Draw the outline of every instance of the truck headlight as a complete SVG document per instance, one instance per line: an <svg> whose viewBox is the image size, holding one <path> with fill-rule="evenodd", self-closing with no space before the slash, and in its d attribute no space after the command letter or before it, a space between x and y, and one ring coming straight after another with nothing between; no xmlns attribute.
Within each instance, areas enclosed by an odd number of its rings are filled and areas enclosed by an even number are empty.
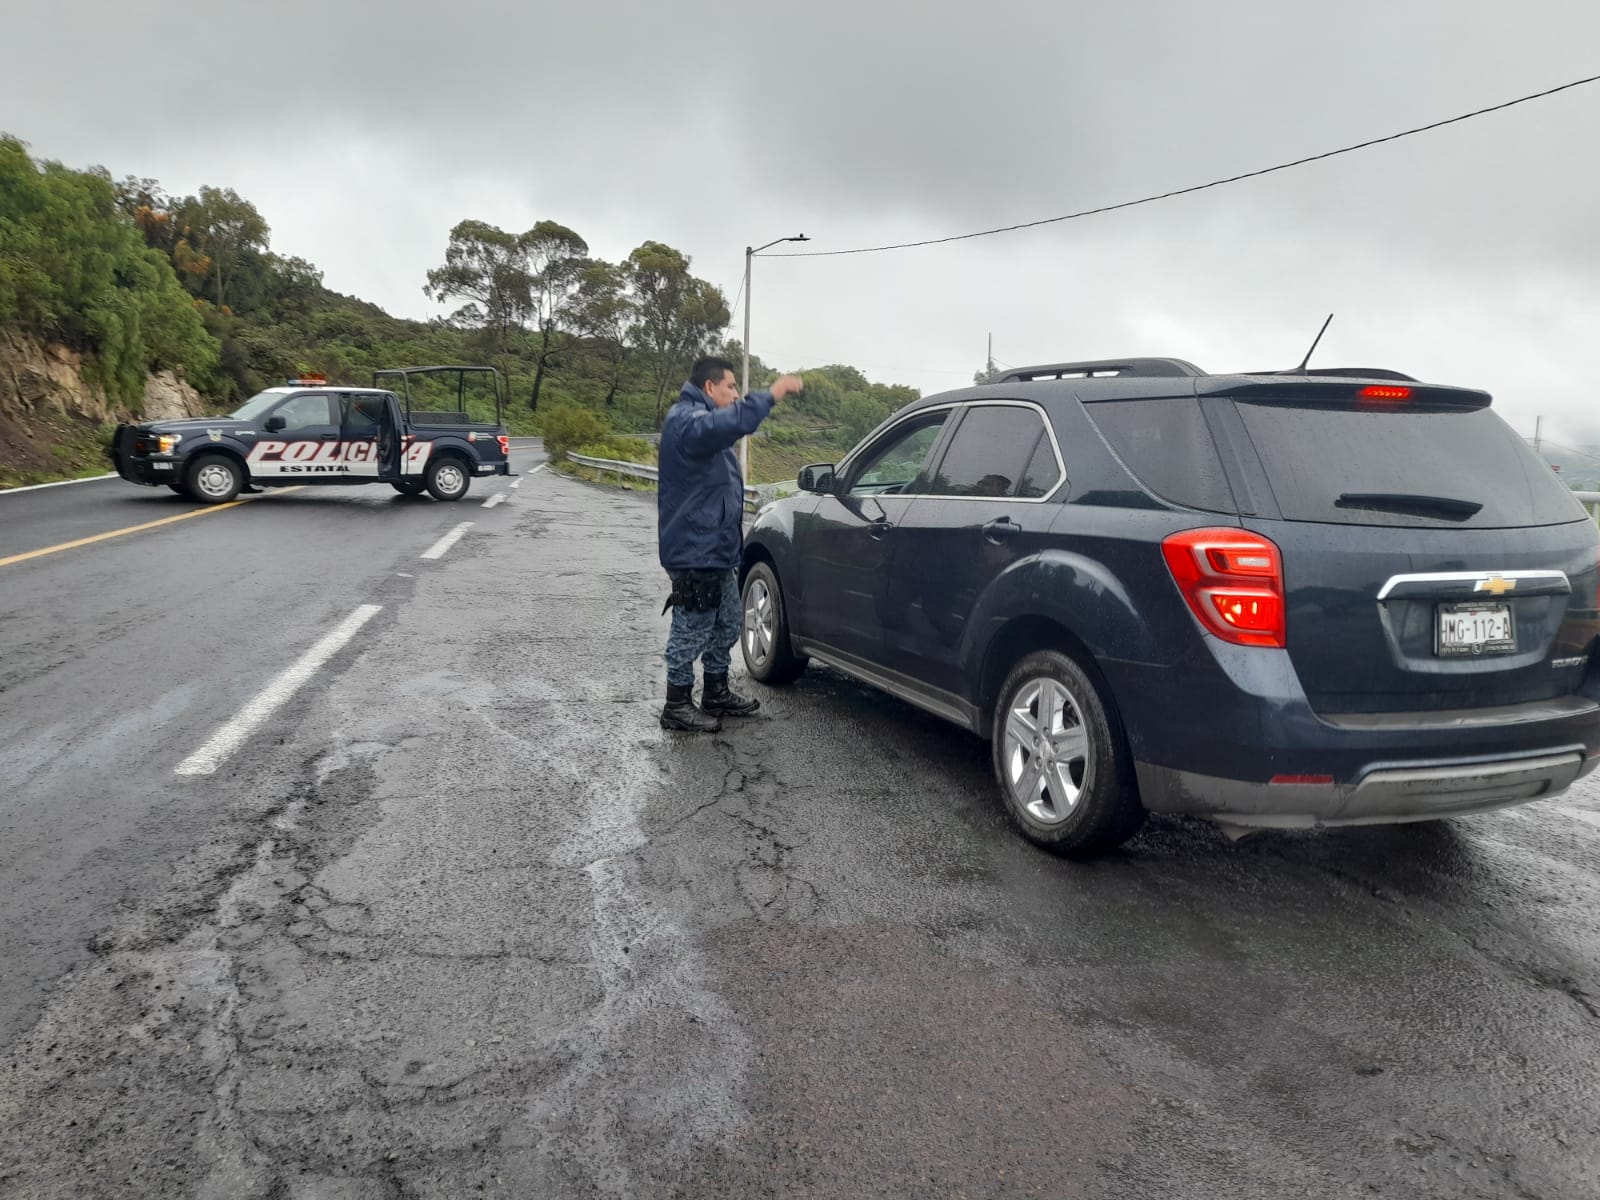
<svg viewBox="0 0 1600 1200"><path fill-rule="evenodd" d="M175 452L182 439L182 434L161 434L159 438L156 453L163 455L170 455Z"/></svg>

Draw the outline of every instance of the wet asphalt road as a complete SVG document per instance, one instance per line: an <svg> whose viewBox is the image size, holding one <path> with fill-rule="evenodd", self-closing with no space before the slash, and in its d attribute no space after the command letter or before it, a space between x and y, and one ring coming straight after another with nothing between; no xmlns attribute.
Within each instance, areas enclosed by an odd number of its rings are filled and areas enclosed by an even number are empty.
<svg viewBox="0 0 1600 1200"><path fill-rule="evenodd" d="M762 696L762 715L700 740L660 732L662 592L650 502L541 472L488 511L479 506L503 481L480 481L464 506L398 501L374 488L269 495L238 508L0 568L0 1196L274 1197L641 1196L1492 1197L1592 1200L1600 1189L1600 790L1445 825L1227 840L1205 823L1158 819L1120 854L1084 865L1038 854L1005 827L979 742L823 669ZM111 482L0 498L0 557L190 507ZM173 768L330 628L363 603L382 609L211 777L178 776ZM466 520L475 525L437 561L420 553Z"/></svg>

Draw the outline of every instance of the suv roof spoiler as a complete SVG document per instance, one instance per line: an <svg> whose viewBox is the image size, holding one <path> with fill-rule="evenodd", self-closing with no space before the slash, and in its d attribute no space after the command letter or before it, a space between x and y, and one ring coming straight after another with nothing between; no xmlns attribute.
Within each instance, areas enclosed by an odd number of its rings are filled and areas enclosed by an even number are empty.
<svg viewBox="0 0 1600 1200"><path fill-rule="evenodd" d="M1400 410L1411 407L1432 406L1473 409L1490 407L1493 398L1485 391L1451 385L1439 385L1410 382L1403 386L1367 383L1360 375L1335 378L1268 373L1211 377L1196 384L1197 395L1259 398L1269 403L1355 405Z"/></svg>
<svg viewBox="0 0 1600 1200"><path fill-rule="evenodd" d="M1407 382L1418 382L1414 376L1387 369L1359 367L1347 368L1321 368L1300 370L1296 369L1238 372L1237 374L1252 376L1300 376L1380 379Z"/></svg>
<svg viewBox="0 0 1600 1200"><path fill-rule="evenodd" d="M990 383L1021 382L1049 379L1112 377L1198 377L1208 374L1191 363L1177 358L1140 357L1133 358L1047 364L1013 369L995 377Z"/></svg>

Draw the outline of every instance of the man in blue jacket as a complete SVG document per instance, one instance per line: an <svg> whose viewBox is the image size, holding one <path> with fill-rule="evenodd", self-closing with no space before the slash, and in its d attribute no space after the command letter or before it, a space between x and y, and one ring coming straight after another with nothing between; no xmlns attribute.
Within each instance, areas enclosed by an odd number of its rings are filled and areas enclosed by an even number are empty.
<svg viewBox="0 0 1600 1200"><path fill-rule="evenodd" d="M740 398L732 364L718 357L700 358L662 424L658 470L659 557L672 582L673 618L665 656L667 663L667 699L659 720L664 729L709 733L721 729L721 716L749 716L760 704L733 692L727 684L732 650L743 622L737 580L743 540L743 482L734 448L740 438L755 431L777 400L801 390L804 382L797 376L783 376L769 389ZM703 662L704 683L699 707L692 700L695 658Z"/></svg>

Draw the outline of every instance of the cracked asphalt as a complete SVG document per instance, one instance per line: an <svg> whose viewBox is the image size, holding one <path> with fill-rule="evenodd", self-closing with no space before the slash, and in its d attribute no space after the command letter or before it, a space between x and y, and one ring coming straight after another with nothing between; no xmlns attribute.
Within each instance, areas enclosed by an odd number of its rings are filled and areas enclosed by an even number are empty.
<svg viewBox="0 0 1600 1200"><path fill-rule="evenodd" d="M46 749L77 743L64 708L129 705L150 662L76 627L65 655L43 624L7 623L0 719L17 732L0 755L7 980L0 996L0 1196L261 1198L1022 1196L1132 1198L1450 1197L1591 1200L1600 1195L1600 791L1449 824L1228 840L1204 822L1157 819L1121 853L1089 864L1056 861L1011 834L991 790L984 746L933 718L816 667L790 688L759 689L761 715L700 739L660 731L665 627L651 500L544 474L488 515L457 506L295 505L289 495L233 513L281 547L325 536L331 557L301 593L259 588L272 563L237 535L210 604L244 609L215 633L305 616L281 642L299 652L354 604L383 604L382 613L212 779L173 778L172 767L265 678L263 668L157 674L119 736L52 772ZM210 519L181 524L139 552L193 563ZM47 582L0 573L16 608L81 568L59 563ZM437 532L471 518L476 526L436 565L415 562Z"/></svg>

